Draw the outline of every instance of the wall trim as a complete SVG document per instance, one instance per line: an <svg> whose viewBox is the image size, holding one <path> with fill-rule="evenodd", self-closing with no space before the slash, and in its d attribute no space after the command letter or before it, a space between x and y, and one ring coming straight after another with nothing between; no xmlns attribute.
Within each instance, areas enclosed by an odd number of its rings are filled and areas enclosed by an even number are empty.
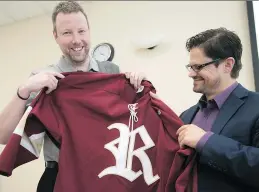
<svg viewBox="0 0 259 192"><path fill-rule="evenodd" d="M256 92L259 92L259 63L258 52L257 41L255 25L254 12L253 6L253 2L252 1L248 1L246 2L247 6L247 12L249 28L250 40L252 56L253 71L254 75L255 89Z"/></svg>

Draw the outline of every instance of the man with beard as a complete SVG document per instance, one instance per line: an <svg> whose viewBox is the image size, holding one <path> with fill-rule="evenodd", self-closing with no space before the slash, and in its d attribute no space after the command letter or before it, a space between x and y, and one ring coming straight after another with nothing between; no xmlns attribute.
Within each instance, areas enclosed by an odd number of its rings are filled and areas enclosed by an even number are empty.
<svg viewBox="0 0 259 192"><path fill-rule="evenodd" d="M180 116L186 125L179 128L177 132L179 143L181 147L188 147L195 148L199 154L198 163L198 192L216 192L221 191L234 192L259 191L259 184L258 180L259 176L259 111L257 106L259 103L259 97L258 93L250 91L245 88L236 80L242 67L241 59L242 53L242 46L240 38L234 33L224 28L205 30L187 40L186 47L190 55L190 63L186 66L189 71L189 75L193 80L193 91L202 95L198 103L183 112ZM158 99L156 95L151 93L151 96Z"/></svg>
<svg viewBox="0 0 259 192"><path fill-rule="evenodd" d="M52 15L53 29L53 35L63 54L58 63L32 73L28 80L23 83L19 86L16 94L0 114L0 144L6 144L8 140L22 116L25 110L26 106L30 104L32 100L42 88L48 87L46 93L48 94L57 88L58 78L64 78L61 72L74 72L78 71L93 72L115 73L119 73L119 67L113 63L105 62L100 63L96 61L89 56L90 42L90 34L88 18L82 7L77 3L72 1L60 2L57 6L56 6ZM39 183L37 191L40 192L51 192L53 190L58 169L58 163L59 151L50 137L46 136L44 140L44 156L46 163L46 169ZM136 89L140 87L141 81L146 77L141 73L135 73L126 73L125 75Z"/></svg>

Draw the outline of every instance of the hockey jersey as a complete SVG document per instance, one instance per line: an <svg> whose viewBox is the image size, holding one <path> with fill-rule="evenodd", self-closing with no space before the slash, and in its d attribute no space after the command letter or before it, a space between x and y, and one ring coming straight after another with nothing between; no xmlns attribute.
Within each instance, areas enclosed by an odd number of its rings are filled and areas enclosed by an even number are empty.
<svg viewBox="0 0 259 192"><path fill-rule="evenodd" d="M59 168L54 192L102 192L106 191L119 192L197 192L196 154L194 150L189 148L179 149L176 133L177 129L183 124L176 114L163 102L150 97L149 92L156 90L148 80L142 83L143 90L136 91L130 84L123 74L112 74L77 72L64 73L65 78L59 80L58 88L50 94L45 94L45 89L35 98L16 128L0 157L0 173L5 176L10 176L15 168L38 158L41 150L44 134L48 133L60 145Z"/></svg>

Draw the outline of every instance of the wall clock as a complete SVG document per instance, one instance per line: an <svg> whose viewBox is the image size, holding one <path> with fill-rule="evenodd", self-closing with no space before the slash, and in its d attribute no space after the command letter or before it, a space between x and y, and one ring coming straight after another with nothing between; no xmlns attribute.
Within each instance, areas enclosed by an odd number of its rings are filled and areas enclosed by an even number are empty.
<svg viewBox="0 0 259 192"><path fill-rule="evenodd" d="M93 58L100 62L107 61L112 61L114 57L114 47L109 43L100 43L102 44L98 44L94 49L92 54Z"/></svg>

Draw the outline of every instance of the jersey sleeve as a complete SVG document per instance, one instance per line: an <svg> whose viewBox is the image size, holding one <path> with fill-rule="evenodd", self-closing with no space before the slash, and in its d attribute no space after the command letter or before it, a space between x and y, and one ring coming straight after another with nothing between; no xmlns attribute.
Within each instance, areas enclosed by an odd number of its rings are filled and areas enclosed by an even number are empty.
<svg viewBox="0 0 259 192"><path fill-rule="evenodd" d="M178 143L178 138L176 134L177 130L184 124L181 120L166 104L159 100L151 98L152 105L155 111L157 112L161 119L165 130L165 135L162 140L163 140L164 146L168 146L166 151L162 153L160 158L163 159L163 166L169 169L167 185L165 191L190 192L197 192L197 185L196 156L196 151L190 148L181 149Z"/></svg>
<svg viewBox="0 0 259 192"><path fill-rule="evenodd" d="M32 110L26 126L27 131L31 132L32 131L33 131L35 126L40 126L44 128L44 130L51 134L51 136L56 139L54 140L59 140L60 138L60 131L59 127L60 118L59 113L57 109L58 108L57 103L57 97L53 95L56 93L45 94L46 89L44 89L31 101Z"/></svg>
<svg viewBox="0 0 259 192"><path fill-rule="evenodd" d="M20 166L30 162L39 158L40 154L43 144L45 132L46 129L57 130L58 126L58 120L54 111L54 104L51 97L41 92L32 102L30 106L28 106L24 114L16 127L3 151L0 156L0 174L4 176L11 176L14 169ZM54 131L50 132L53 133Z"/></svg>

